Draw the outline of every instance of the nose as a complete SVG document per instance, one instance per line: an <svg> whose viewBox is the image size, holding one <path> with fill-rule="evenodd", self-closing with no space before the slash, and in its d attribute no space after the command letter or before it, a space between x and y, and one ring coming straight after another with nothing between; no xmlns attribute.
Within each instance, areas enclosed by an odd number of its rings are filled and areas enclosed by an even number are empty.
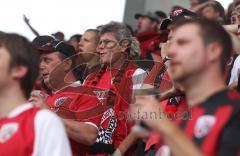
<svg viewBox="0 0 240 156"><path fill-rule="evenodd" d="M140 24L142 21L142 17L139 17L137 20L137 24Z"/></svg>
<svg viewBox="0 0 240 156"><path fill-rule="evenodd" d="M81 39L78 44L78 47L82 47L82 44L83 46Z"/></svg>
<svg viewBox="0 0 240 156"><path fill-rule="evenodd" d="M171 59L173 59L176 55L176 48L174 44L175 43L173 43L170 41L168 50L166 50L166 56Z"/></svg>
<svg viewBox="0 0 240 156"><path fill-rule="evenodd" d="M105 45L104 47L104 42L99 42L97 49L100 50L104 49Z"/></svg>
<svg viewBox="0 0 240 156"><path fill-rule="evenodd" d="M40 60L40 70L44 70L46 67L46 63L42 60Z"/></svg>

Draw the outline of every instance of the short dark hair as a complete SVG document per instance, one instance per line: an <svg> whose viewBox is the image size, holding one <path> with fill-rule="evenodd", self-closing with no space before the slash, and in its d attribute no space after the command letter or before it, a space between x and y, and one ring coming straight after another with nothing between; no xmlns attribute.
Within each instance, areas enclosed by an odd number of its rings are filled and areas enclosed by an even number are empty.
<svg viewBox="0 0 240 156"><path fill-rule="evenodd" d="M159 10L154 13L159 17L163 18L167 18L167 16L165 12Z"/></svg>
<svg viewBox="0 0 240 156"><path fill-rule="evenodd" d="M231 37L230 36L224 29L220 24L215 21L204 18L199 18L195 19L191 19L178 21L175 23L177 29L182 26L189 24L193 24L198 26L199 28L200 33L199 33L202 38L205 45L207 45L214 42L218 42L221 46L222 47L221 60L221 69L222 73L224 73L227 63L231 55L233 49Z"/></svg>
<svg viewBox="0 0 240 156"><path fill-rule="evenodd" d="M64 61L66 59L70 59L72 62L71 67L72 69L76 67L76 56L74 55L75 56L70 56L70 57L65 55L65 54L58 52L58 56L61 61Z"/></svg>
<svg viewBox="0 0 240 156"><path fill-rule="evenodd" d="M223 7L220 2L216 1L214 1L214 3L207 6L211 6L217 13L218 11L220 16L224 21L225 19L225 11Z"/></svg>
<svg viewBox="0 0 240 156"><path fill-rule="evenodd" d="M81 34L75 34L71 36L69 40L69 41L74 39L78 41L76 42L80 42L80 40L82 36Z"/></svg>
<svg viewBox="0 0 240 156"><path fill-rule="evenodd" d="M20 84L21 88L23 91L26 98L29 98L39 73L39 53L33 44L30 42L24 37L17 34L0 32L0 47L4 48L9 52L10 56L10 70L15 67L18 66L24 66L27 68L27 72L25 76L20 80Z"/></svg>

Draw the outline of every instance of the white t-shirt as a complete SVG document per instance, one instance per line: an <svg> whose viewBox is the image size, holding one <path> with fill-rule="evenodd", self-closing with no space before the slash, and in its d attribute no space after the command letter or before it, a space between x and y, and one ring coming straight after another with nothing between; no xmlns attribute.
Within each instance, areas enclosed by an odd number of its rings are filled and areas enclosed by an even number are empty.
<svg viewBox="0 0 240 156"><path fill-rule="evenodd" d="M44 109L38 111L36 115L34 120L35 136L34 143L33 152L32 156L71 156L71 151L69 141L63 124L59 118L53 113L48 110ZM9 118L17 116L21 113L33 107L34 106L30 103L26 103L18 107L11 112L8 116Z"/></svg>
<svg viewBox="0 0 240 156"><path fill-rule="evenodd" d="M236 81L238 81L238 79L240 72L240 56L236 56L238 57L235 59L233 67L231 71L231 76L229 81L229 85Z"/></svg>

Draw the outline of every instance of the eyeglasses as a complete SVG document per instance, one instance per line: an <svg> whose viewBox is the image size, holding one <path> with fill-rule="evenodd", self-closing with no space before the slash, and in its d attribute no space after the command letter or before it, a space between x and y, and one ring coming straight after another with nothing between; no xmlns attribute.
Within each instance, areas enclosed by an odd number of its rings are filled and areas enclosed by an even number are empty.
<svg viewBox="0 0 240 156"><path fill-rule="evenodd" d="M114 48L118 43L116 41L110 40L101 40L98 45L99 47L102 46L103 48L110 49Z"/></svg>
<svg viewBox="0 0 240 156"><path fill-rule="evenodd" d="M126 47L126 48L130 47L131 43L132 43L131 39L123 39L119 41L119 42L111 40L101 40L98 45L99 47L102 46L104 47L102 48L110 49L114 48L117 44L118 45L122 47Z"/></svg>

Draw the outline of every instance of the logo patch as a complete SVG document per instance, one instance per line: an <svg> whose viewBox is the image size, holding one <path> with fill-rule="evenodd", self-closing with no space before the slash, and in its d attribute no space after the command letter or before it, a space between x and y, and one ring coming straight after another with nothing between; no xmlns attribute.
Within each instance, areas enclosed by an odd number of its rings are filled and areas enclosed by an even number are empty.
<svg viewBox="0 0 240 156"><path fill-rule="evenodd" d="M0 130L0 143L5 143L7 141L18 131L19 125L18 123L9 123L4 125L3 125Z"/></svg>
<svg viewBox="0 0 240 156"><path fill-rule="evenodd" d="M204 115L200 117L197 120L194 130L195 137L200 139L201 138L202 138L208 134L208 133L215 124L216 122L216 117L212 115Z"/></svg>
<svg viewBox="0 0 240 156"><path fill-rule="evenodd" d="M173 16L177 16L183 12L183 9L177 9L175 10L174 10L172 14Z"/></svg>
<svg viewBox="0 0 240 156"><path fill-rule="evenodd" d="M61 97L57 99L56 99L54 103L55 107L59 107L68 97Z"/></svg>
<svg viewBox="0 0 240 156"><path fill-rule="evenodd" d="M105 98L106 92L107 91L93 91L93 92L99 100L101 100Z"/></svg>

